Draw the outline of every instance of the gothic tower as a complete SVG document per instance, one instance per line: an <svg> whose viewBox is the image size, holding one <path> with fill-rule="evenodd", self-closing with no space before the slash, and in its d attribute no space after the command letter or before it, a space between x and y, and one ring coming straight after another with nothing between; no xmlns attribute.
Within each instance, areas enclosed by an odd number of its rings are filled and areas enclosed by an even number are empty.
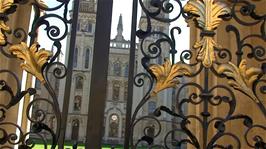
<svg viewBox="0 0 266 149"><path fill-rule="evenodd" d="M114 39L111 39L110 42L109 62L108 75L107 80L108 78L107 93L105 109L104 128L105 134L104 132L103 143L106 144L123 144L125 132L126 105L127 99L128 75L129 53L130 41L124 39L123 32L123 26L122 15L120 14L117 26L117 34Z"/></svg>
<svg viewBox="0 0 266 149"><path fill-rule="evenodd" d="M73 67L72 81L70 97L68 113L67 127L66 132L66 140L73 140L84 141L86 137L87 118L90 90L90 84L91 72L93 53L95 25L96 23L96 2L93 0L81 0L79 9L77 29L76 38L76 45L74 50Z"/></svg>

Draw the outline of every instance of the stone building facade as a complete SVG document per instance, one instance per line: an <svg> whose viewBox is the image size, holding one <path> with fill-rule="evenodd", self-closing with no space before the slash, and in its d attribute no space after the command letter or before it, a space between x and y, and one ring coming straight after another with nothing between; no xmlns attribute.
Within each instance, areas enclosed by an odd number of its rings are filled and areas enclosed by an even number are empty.
<svg viewBox="0 0 266 149"><path fill-rule="evenodd" d="M86 134L88 108L90 92L90 83L93 54L94 36L96 20L96 2L93 0L81 0L80 5L76 39L76 45L74 53L72 81L69 106L68 115L66 134L66 140L77 140L81 142L85 142ZM117 34L115 38L110 40L109 60L107 94L105 106L103 143L108 144L123 144L125 132L125 122L126 116L128 77L130 41L125 39L123 35L123 24L122 15L120 15L117 27ZM139 114L139 117L142 116L151 114L159 105L172 106L172 90L168 90L160 93L146 104L144 105ZM35 106L35 111L40 108L47 112L46 124L51 128L55 128L56 124L54 115L50 106L44 103L38 103L40 104ZM132 109L134 110L144 95L149 85L145 85L142 87L134 87L134 93ZM65 81L53 79L54 85L59 99L59 103L62 109L64 94ZM153 30L162 32L168 34L170 24L152 20ZM138 140L143 134L143 130L149 125L157 125L150 121L143 121L136 127L134 137ZM141 59L143 56L140 49L136 49L136 61L135 74L142 72L144 72L143 66L141 64ZM161 56L152 62L162 64L164 58L169 57L169 45L163 43L162 48L163 49ZM38 82L36 82L36 86L38 94L37 96L49 98L48 95ZM143 47L146 48L153 42L160 38L159 36L151 36L144 43ZM139 23L139 28L144 28L147 24L143 11ZM171 117L163 113L159 119L167 121L171 121ZM162 124L162 131L170 130L172 128L171 124L166 124ZM155 140L163 143L164 135L158 137ZM66 53L66 64L68 59L68 53ZM165 18L169 16L161 16ZM138 48L140 45L136 44Z"/></svg>

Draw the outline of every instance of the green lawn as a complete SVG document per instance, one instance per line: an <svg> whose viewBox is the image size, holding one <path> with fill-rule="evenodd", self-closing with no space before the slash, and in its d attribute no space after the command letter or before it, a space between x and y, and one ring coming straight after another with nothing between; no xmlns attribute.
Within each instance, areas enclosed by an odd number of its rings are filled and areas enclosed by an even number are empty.
<svg viewBox="0 0 266 149"><path fill-rule="evenodd" d="M32 148L35 149L44 149L44 146L39 144L37 145L36 145ZM63 148L67 149L70 148L68 149L72 149L72 146L66 146ZM85 149L85 147L83 146L78 146L78 149ZM110 149L110 146L106 146L101 149ZM117 147L114 149L122 149L122 147ZM48 145L48 149L50 148L50 145Z"/></svg>
<svg viewBox="0 0 266 149"><path fill-rule="evenodd" d="M36 144L33 148L34 149L44 149L44 146L40 144ZM110 145L105 145L101 148L104 149L111 149ZM72 149L72 146L71 145L67 145L63 148L66 149ZM78 149L85 149L84 145L80 145L79 147L78 145ZM115 147L115 149L123 149L123 147L121 146L117 146L119 147ZM49 148L52 146L48 145L47 149L51 149ZM142 147L141 147L138 149L147 149Z"/></svg>

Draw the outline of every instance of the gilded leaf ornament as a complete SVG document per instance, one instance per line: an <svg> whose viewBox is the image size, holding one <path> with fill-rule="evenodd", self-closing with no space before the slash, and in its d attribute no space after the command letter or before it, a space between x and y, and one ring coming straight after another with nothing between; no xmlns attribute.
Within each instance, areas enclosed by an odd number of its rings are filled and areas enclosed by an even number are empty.
<svg viewBox="0 0 266 149"><path fill-rule="evenodd" d="M5 45L6 43L6 39L4 33L5 32L6 32L10 31L10 27L7 25L6 25L5 21L7 20L0 19L0 45ZM0 14L3 14L13 5L14 1L15 0L0 0Z"/></svg>
<svg viewBox="0 0 266 149"><path fill-rule="evenodd" d="M30 73L43 83L45 82L45 80L42 74L42 67L48 60L52 55L52 52L42 49L38 50L38 43L35 43L29 47L28 47L26 43L22 42L20 43L22 44L12 45L9 49L9 50L12 54L21 59L25 62L21 64L21 68L26 71Z"/></svg>
<svg viewBox="0 0 266 149"><path fill-rule="evenodd" d="M226 64L223 64L219 65L217 70L219 74L223 74L229 79L228 84L234 88L235 89L240 91L248 96L257 103L259 102L259 99L257 98L252 90L252 87L254 82L257 78L260 73L262 72L261 69L253 67L249 68L247 68L247 61L244 59L243 59L238 67L234 64L230 62Z"/></svg>
<svg viewBox="0 0 266 149"><path fill-rule="evenodd" d="M192 74L192 70L190 66L186 64L177 63L177 64L172 65L169 59L165 59L165 61L163 65L155 64L151 65L149 68L156 78L156 84L151 94L151 96L154 96L161 91L165 89L174 87L181 82L175 77L181 76L185 76L183 75L189 76Z"/></svg>
<svg viewBox="0 0 266 149"><path fill-rule="evenodd" d="M221 2L214 0L189 0L187 4L184 7L184 11L187 13L192 14L194 19L197 21L198 25L199 28L209 35L203 35L201 41L195 43L194 48L199 49L201 50L198 53L197 59L202 62L204 66L208 68L212 66L213 62L216 60L214 51L215 47L219 48L219 47L212 37L214 35L214 31L220 24L222 20L221 16L227 15L230 14L230 10L227 6L227 5Z"/></svg>

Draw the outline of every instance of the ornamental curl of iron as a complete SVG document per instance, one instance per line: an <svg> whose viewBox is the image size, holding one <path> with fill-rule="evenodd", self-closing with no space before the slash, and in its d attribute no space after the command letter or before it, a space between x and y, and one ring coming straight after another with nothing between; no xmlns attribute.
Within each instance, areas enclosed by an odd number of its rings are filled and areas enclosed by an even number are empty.
<svg viewBox="0 0 266 149"><path fill-rule="evenodd" d="M0 91L8 93L10 98L6 105L0 105L0 131L3 136L0 140L1 148L11 148L11 145L19 145L20 148L33 148L35 144L35 139L30 137L28 140L28 136L33 135L42 141L44 149L48 148L47 138L42 133L49 133L52 139L52 144L51 148L54 149L58 142L58 138L60 134L61 120L61 113L55 91L50 83L49 79L52 75L48 75L49 71L56 79L61 79L66 76L67 70L65 65L56 61L60 54L62 46L61 41L66 38L68 31L68 25L72 22L67 17L69 0L65 1L58 1L58 6L49 7L41 0L36 0L32 3L35 13L31 29L29 33L30 41L29 45L25 43L26 34L23 29L15 29L13 33L15 37L21 40L21 43L15 44L7 41L7 38L0 38L4 40L1 44L1 52L9 58L17 57L23 60L21 65L22 69L35 76L47 90L52 100L43 98L34 98L27 106L27 110L26 112L27 118L32 124L30 132L23 132L19 126L11 122L5 122L6 116L6 112L19 103L22 98L27 94L32 95L36 94L36 90L32 88L27 89L21 92L19 80L16 74L8 70L0 70L0 74L4 73L12 77L15 82L16 86L12 85L12 88L7 80L0 80L0 84L1 88ZM37 109L31 116L31 109L39 102L47 102L52 108L55 114L56 126L54 130L47 125L46 125L44 121L47 115L47 113L41 109ZM52 41L55 52L48 51L44 49L38 49L42 46L35 42L38 35L38 30L41 26L45 26L45 30L47 34L47 38ZM3 16L15 12L16 5L22 5L29 2L24 0L19 1L15 0L3 0L1 6L6 9L0 8L0 11L3 11ZM5 126L14 127L20 131L19 135L7 132L7 131L1 128ZM62 22L65 26L52 25L49 20L52 18L56 19ZM64 11L62 15L54 13L53 12L64 7ZM48 11L52 12L41 15L41 11ZM5 23L7 19L3 20L0 18L0 23ZM5 37L3 32L1 37ZM6 29L1 31L7 31Z"/></svg>
<svg viewBox="0 0 266 149"><path fill-rule="evenodd" d="M180 14L188 12L187 16L181 15L188 19L195 17L203 30L202 37L210 38L214 35L210 30L214 31L222 20L221 17L230 17L243 26L261 25L259 34L248 35L241 39L240 33L236 27L232 25L228 25L224 30L228 32L232 32L236 35L237 45L237 50L235 55L231 49L214 47L215 59L212 59L210 65L204 59L209 57L204 57L204 51L200 58L191 50L186 50L180 53L180 61L176 63L173 59L168 68L165 64L153 64L154 60L162 55L163 50L169 51L171 58L175 59L178 53L173 34L174 28L170 29L170 35L152 31L152 21L167 22L174 21L170 19L160 19L164 13L162 5L165 1L155 1L144 4L140 0L140 4L146 17L147 29L141 29L137 31L137 36L141 39L140 48L143 55L142 61L142 65L146 72L141 73L136 75L136 78L143 77L138 80L138 87L143 87L145 92L133 114L131 124L131 147L136 148L144 144L149 148L158 148L163 149L182 148L188 146L195 148L209 149L216 148L242 148L245 143L251 148L266 148L264 136L266 131L264 124L255 124L250 116L245 114L237 113L236 108L240 99L235 95L235 90L239 90L244 94L255 101L262 113L264 119L266 115L263 98L266 93L265 76L266 72L265 55L265 47L262 45L253 45L247 42L253 37L265 43L265 15L260 15L256 13L255 5L246 0L235 0L231 1L232 9L223 4L219 1L211 0L189 0L187 7L180 10ZM168 107L159 104L152 114L146 115L138 115L145 104L154 98L157 100L169 100L173 101L173 99L160 99L159 96L154 97L154 91L158 85L162 84L162 79L169 83L164 89L175 87L175 107ZM187 64L193 72L186 76L172 77L168 80L172 73L168 73L171 69L177 63ZM177 79L186 77L191 79L200 75L204 75L203 84L199 84L192 81L185 82L179 85ZM239 127L243 128L244 136L238 136L234 131L230 131L229 124L237 123L240 121ZM209 86L210 75L223 79L227 79L228 84L221 84ZM152 136L144 133L154 128L146 120L151 119L156 122L156 133ZM248 66L250 58L262 62L261 68ZM223 112L217 115L209 110L209 107L218 108L227 108ZM237 8L240 8L240 14L253 19L253 22L246 22L240 19ZM215 13L215 16L207 16L212 14L201 11L206 8L211 8L220 13ZM201 107L197 113L187 113L186 108L195 108L196 106ZM167 132L162 131L162 126L167 123L173 127ZM144 132L141 136L137 136L133 130L142 128ZM194 127L195 122L200 130L199 136L190 126ZM155 141L158 136L164 136L164 140L163 144ZM171 116L171 121L163 120L162 113ZM161 45L162 41L166 41L170 48L163 49ZM201 48L204 48L203 43L206 47L214 44L210 42L202 43ZM212 136L207 136L210 129L215 130ZM220 140L229 140L225 143L220 145ZM234 56L237 60L237 65L232 62ZM182 134L179 139L174 135L178 133ZM188 90L192 90L192 93L184 95ZM213 26L208 26L212 21L215 22ZM242 59L246 53L247 60ZM252 133L253 130L258 130L256 134ZM243 49L248 47L249 53ZM181 1L176 0L180 7ZM142 122L142 127L136 125ZM170 8L176 7L172 4ZM180 34L182 29L178 28ZM185 61L191 60L189 64ZM155 93L160 94L161 90ZM156 71L152 68L156 66ZM143 46L148 44L147 48ZM205 11L212 11L209 9ZM171 1L166 2L171 3Z"/></svg>

